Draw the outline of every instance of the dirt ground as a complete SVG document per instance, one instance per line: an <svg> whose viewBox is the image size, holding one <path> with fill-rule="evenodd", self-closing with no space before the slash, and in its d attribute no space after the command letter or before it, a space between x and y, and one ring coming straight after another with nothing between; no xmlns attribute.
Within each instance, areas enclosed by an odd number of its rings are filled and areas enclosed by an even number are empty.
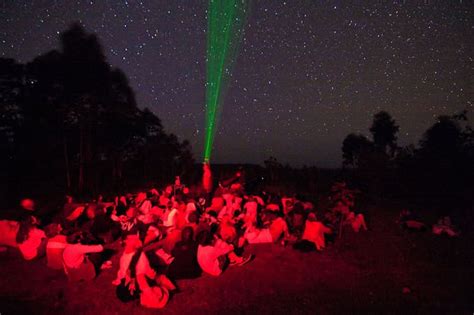
<svg viewBox="0 0 474 315"><path fill-rule="evenodd" d="M252 262L242 267L231 267L220 277L203 276L199 279L178 281L180 292L172 297L165 309L160 311L143 309L136 301L124 305L115 296L115 290L111 283L118 267L118 255L113 257L114 268L104 271L91 283L69 283L63 273L46 268L44 259L32 262L23 261L14 248L0 254L0 314L145 314L149 313L182 314L248 313L253 314L420 314L474 314L474 294L473 269L474 257L472 232L456 239L436 236L429 232L411 233L400 230L396 223L397 211L372 208L369 231L356 234L345 229L342 239L321 253L299 253L288 247L276 245L259 245L249 246L247 252L257 255Z"/></svg>

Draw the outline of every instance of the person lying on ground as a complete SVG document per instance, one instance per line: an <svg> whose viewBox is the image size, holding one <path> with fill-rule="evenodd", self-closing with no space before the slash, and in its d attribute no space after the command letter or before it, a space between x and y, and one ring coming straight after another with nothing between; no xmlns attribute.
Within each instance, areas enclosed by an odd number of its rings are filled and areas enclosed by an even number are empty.
<svg viewBox="0 0 474 315"><path fill-rule="evenodd" d="M120 260L120 266L113 284L117 286L116 292L118 298L124 302L139 298L142 306L153 308L163 308L169 300L169 292L176 289L175 285L164 275L158 275L155 270L151 267L147 257L143 251L142 244L138 234L128 234L125 239L125 247ZM155 285L150 286L149 282L151 280Z"/></svg>

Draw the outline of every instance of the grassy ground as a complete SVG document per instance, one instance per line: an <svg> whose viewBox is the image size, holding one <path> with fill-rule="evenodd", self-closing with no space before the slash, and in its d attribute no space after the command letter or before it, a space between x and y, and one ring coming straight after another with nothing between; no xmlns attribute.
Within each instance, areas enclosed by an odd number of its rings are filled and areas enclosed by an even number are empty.
<svg viewBox="0 0 474 315"><path fill-rule="evenodd" d="M146 310L134 302L123 304L115 298L115 289L111 284L118 265L118 256L113 258L114 268L104 271L93 282L70 284L61 272L50 270L45 267L45 261L26 262L12 249L0 254L0 314L143 314L153 313L176 314L244 313L267 314L361 314L374 313L473 314L474 308L473 261L472 238L466 234L457 239L437 237L428 232L420 234L401 231L395 223L397 211L373 209L371 217L370 231L356 234L346 230L341 240L327 248L326 252L305 254L277 245L254 245L247 250L257 256L250 264L240 267L231 267L220 277L203 276L199 279L178 281L181 293L174 295L163 311Z"/></svg>

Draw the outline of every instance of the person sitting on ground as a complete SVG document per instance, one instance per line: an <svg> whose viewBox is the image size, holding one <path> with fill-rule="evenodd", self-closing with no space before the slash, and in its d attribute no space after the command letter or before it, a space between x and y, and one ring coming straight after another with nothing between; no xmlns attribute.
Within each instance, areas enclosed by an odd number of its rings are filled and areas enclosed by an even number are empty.
<svg viewBox="0 0 474 315"><path fill-rule="evenodd" d="M198 247L197 258L199 265L203 271L213 276L217 276L221 274L229 264L232 265L243 265L248 262L249 262L252 257L250 256L246 258L240 257L235 254L233 245L228 244L222 240L213 236L209 231L203 229L197 236Z"/></svg>
<svg viewBox="0 0 474 315"><path fill-rule="evenodd" d="M105 242L109 243L113 241L116 236L111 235L120 233L115 231L115 224L110 217L110 213L108 216L102 207L95 204L91 204L85 209L85 214L88 220L81 226L81 230L88 232L96 239L100 242L106 243Z"/></svg>
<svg viewBox="0 0 474 315"><path fill-rule="evenodd" d="M63 254L64 250L67 245L67 239L66 235L61 234L62 230L61 225L56 223L52 223L45 228L45 232L48 239L46 247L47 266L52 269L56 269L58 270L63 269Z"/></svg>
<svg viewBox="0 0 474 315"><path fill-rule="evenodd" d="M17 221L24 221L30 219L31 219L31 222L37 226L38 226L42 223L37 215L38 211L36 210L36 206L34 201L31 199L27 198L22 200L20 204L21 208L19 212L18 213L19 217L18 215Z"/></svg>
<svg viewBox="0 0 474 315"><path fill-rule="evenodd" d="M177 242L171 253L174 258L172 262L169 266L167 273L168 277L175 280L182 279L192 279L196 278L200 276L202 272L197 260L197 253L198 247L197 243L193 240L194 234L193 229L188 226L183 229L181 233L181 241Z"/></svg>
<svg viewBox="0 0 474 315"><path fill-rule="evenodd" d="M423 231L426 229L426 225L424 224L416 213L407 209L403 209L400 213L398 221L397 221L403 229L406 229L410 231Z"/></svg>
<svg viewBox="0 0 474 315"><path fill-rule="evenodd" d="M226 214L221 219L221 221L218 228L218 233L221 239L228 243L232 243L236 240L237 234L236 228L235 227L230 216Z"/></svg>
<svg viewBox="0 0 474 315"><path fill-rule="evenodd" d="M278 212L281 210L279 203L278 198L271 196L269 198L269 202L266 206L265 208L267 211Z"/></svg>
<svg viewBox="0 0 474 315"><path fill-rule="evenodd" d="M244 221L248 223L248 224L257 225L258 205L257 200L255 196L250 196L244 206L243 206L245 213L245 217Z"/></svg>
<svg viewBox="0 0 474 315"><path fill-rule="evenodd" d="M302 235L304 229L305 221L306 218L303 203L299 202L294 203L293 210L287 215L289 223L289 228L292 234L297 236L298 237Z"/></svg>
<svg viewBox="0 0 474 315"><path fill-rule="evenodd" d="M361 214L360 213L356 215L355 213L351 211L348 215L346 221L347 222L351 225L354 232L359 232L361 228L366 231L367 231L367 227L364 216Z"/></svg>
<svg viewBox="0 0 474 315"><path fill-rule="evenodd" d="M164 233L161 232L160 228L154 225L149 225L144 236L140 238L144 240L143 241L144 251L152 266L156 270L162 270L167 269L168 265L175 259L170 253L174 246L174 242L170 243L171 242ZM170 233L180 232L179 230L175 230Z"/></svg>
<svg viewBox="0 0 474 315"><path fill-rule="evenodd" d="M173 201L170 200L167 205L162 217L163 226L169 231L170 231L176 228L177 223L178 209L173 205Z"/></svg>
<svg viewBox="0 0 474 315"><path fill-rule="evenodd" d="M276 243L282 239L282 237L284 242L290 239L290 235L286 221L282 218L281 214L275 214L274 218L271 222L268 228L258 229L253 225L248 222L245 225L246 229L244 235L245 239L251 244L262 243Z"/></svg>
<svg viewBox="0 0 474 315"><path fill-rule="evenodd" d="M31 260L35 258L44 256L46 249L47 238L43 230L39 229L37 226L37 221L34 216L30 216L24 221L20 222L19 228L18 232L16 236L16 240L19 249L22 255L25 260Z"/></svg>
<svg viewBox="0 0 474 315"><path fill-rule="evenodd" d="M96 276L96 270L98 266L95 267L88 254L101 253L104 249L102 245L89 245L91 239L84 232L81 232L70 235L68 238L68 244L65 248L63 254L63 261L64 269L70 281L93 280ZM91 259L98 263L101 259Z"/></svg>
<svg viewBox="0 0 474 315"><path fill-rule="evenodd" d="M153 222L154 221L154 217L151 211L151 210L153 206L151 199L154 195L150 192L145 192L147 193L144 193L146 198L142 200L139 204L137 202L137 207L139 212L138 219L139 220L145 224L149 224Z"/></svg>
<svg viewBox="0 0 474 315"><path fill-rule="evenodd" d="M20 225L20 223L16 221L10 220L0 220L0 246L5 247L2 246L17 247L18 245L16 239Z"/></svg>
<svg viewBox="0 0 474 315"><path fill-rule="evenodd" d="M305 228L302 236L302 240L294 244L294 249L300 250L304 252L316 250L320 251L325 248L325 234L332 233L331 229L325 226L319 221L317 219L315 213L310 213L305 223Z"/></svg>
<svg viewBox="0 0 474 315"><path fill-rule="evenodd" d="M438 235L445 234L451 237L457 236L460 234L459 232L451 222L451 218L448 216L444 216L438 220L437 224L433 225L432 230L434 234Z"/></svg>

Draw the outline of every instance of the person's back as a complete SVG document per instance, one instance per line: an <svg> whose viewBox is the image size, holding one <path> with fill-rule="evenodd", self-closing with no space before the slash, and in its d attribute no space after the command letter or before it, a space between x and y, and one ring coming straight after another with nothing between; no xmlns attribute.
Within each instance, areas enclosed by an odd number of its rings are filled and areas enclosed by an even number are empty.
<svg viewBox="0 0 474 315"><path fill-rule="evenodd" d="M284 219L280 217L277 217L271 224L269 228L270 233L272 237L272 242L277 242L282 236L286 237L290 236L288 234L288 227Z"/></svg>
<svg viewBox="0 0 474 315"><path fill-rule="evenodd" d="M63 259L64 269L69 279L73 281L86 280L92 280L96 275L95 268L92 262L91 263L85 254L102 252L103 248L102 245L88 245L80 244L84 236L82 235L74 235L67 241L71 241L65 248L63 254Z"/></svg>
<svg viewBox="0 0 474 315"><path fill-rule="evenodd" d="M22 254L24 259L31 260L44 254L44 252L46 237L45 233L41 230L35 227L31 227L28 233L28 237L21 243L18 244L18 248L19 248Z"/></svg>
<svg viewBox="0 0 474 315"><path fill-rule="evenodd" d="M63 254L64 250L67 245L67 240L65 235L59 234L49 239L46 247L47 267L54 269L63 269Z"/></svg>
<svg viewBox="0 0 474 315"><path fill-rule="evenodd" d="M324 226L321 222L313 220L307 219L309 220L306 220L304 232L302 238L304 240L306 240L314 243L317 249L320 250L324 248L325 246L325 238L324 234L326 233L330 233L331 231L328 227Z"/></svg>
<svg viewBox="0 0 474 315"><path fill-rule="evenodd" d="M172 251L174 259L169 268L167 273L170 278L175 279L191 279L199 277L201 274L201 269L198 263L197 258L198 245L194 240L190 240L188 241L181 241L176 244Z"/></svg>

